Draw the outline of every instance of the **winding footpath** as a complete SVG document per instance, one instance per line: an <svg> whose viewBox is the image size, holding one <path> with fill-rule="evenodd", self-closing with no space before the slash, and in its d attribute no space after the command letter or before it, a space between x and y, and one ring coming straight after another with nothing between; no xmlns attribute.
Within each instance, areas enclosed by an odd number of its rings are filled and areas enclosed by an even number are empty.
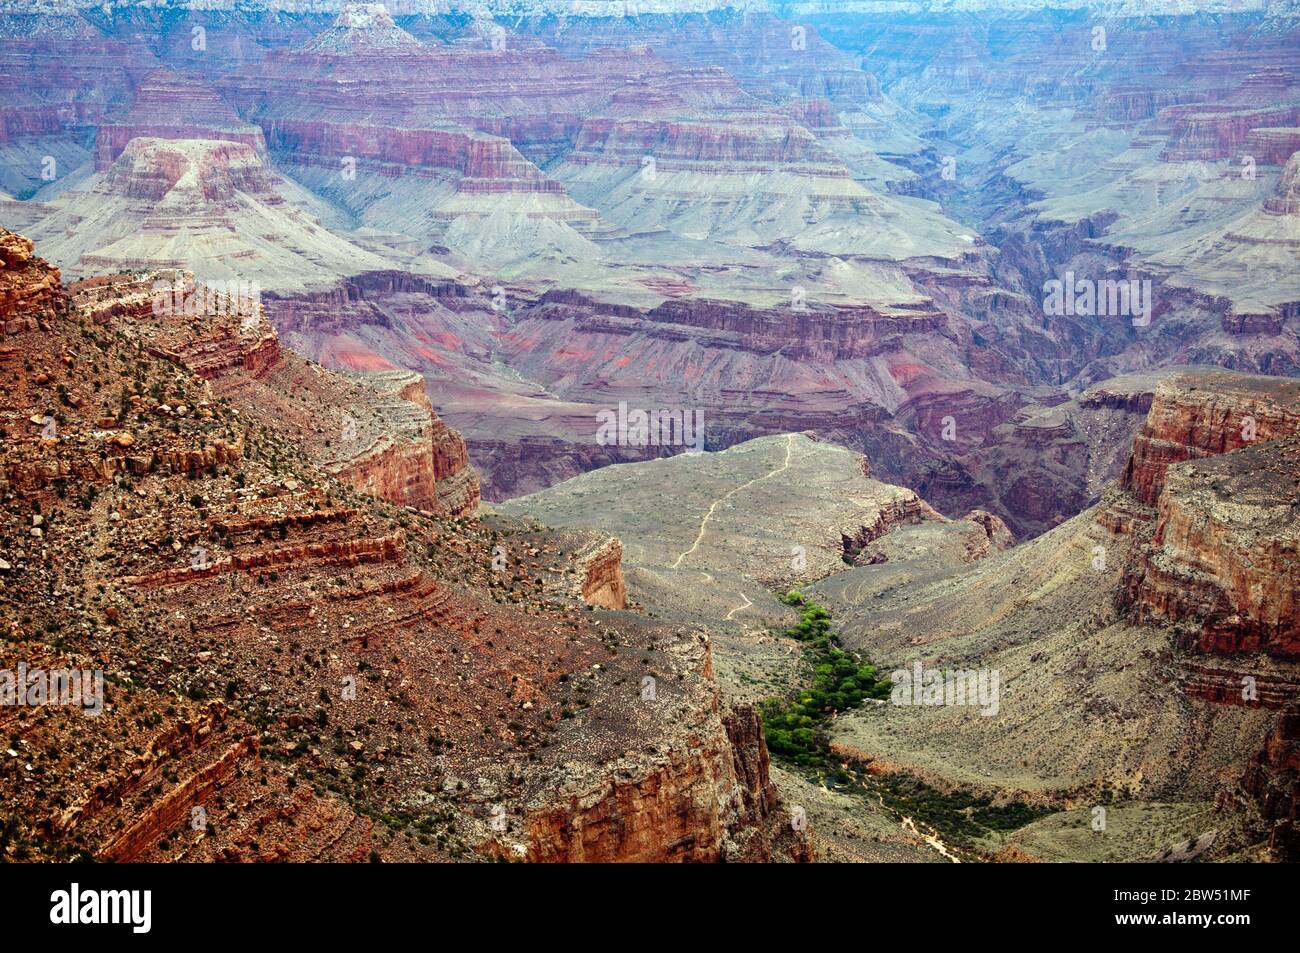
<svg viewBox="0 0 1300 953"><path fill-rule="evenodd" d="M782 465L764 474L734 488L713 502L702 519L697 537L689 549L680 554L670 568L675 569L680 568L682 562L697 550L704 537L709 522L718 506L737 493L788 469L791 461L794 434L787 434L785 459Z"/></svg>

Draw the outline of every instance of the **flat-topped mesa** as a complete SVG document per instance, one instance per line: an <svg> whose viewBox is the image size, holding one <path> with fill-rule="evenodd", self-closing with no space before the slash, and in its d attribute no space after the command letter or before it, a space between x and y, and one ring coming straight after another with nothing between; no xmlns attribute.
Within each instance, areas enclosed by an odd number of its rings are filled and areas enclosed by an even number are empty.
<svg viewBox="0 0 1300 953"><path fill-rule="evenodd" d="M87 277L110 272L183 268L208 280L237 280L264 288L299 289L336 280L339 275L387 265L387 260L331 232L300 206L286 200L280 189L294 189L268 170L257 150L244 141L139 137L131 139L107 171L90 177L82 190L72 190L49 207L51 212L33 227L34 239L74 277Z"/></svg>
<svg viewBox="0 0 1300 953"><path fill-rule="evenodd" d="M718 117L714 119L664 122L640 119L598 119L585 123L577 139L575 154L567 160L577 165L603 163L640 165L646 155L655 158L656 171L689 170L713 173L765 171L780 168L796 171L826 165L816 171L821 175L846 178L849 174L808 129L776 113Z"/></svg>
<svg viewBox="0 0 1300 953"><path fill-rule="evenodd" d="M560 183L545 174L521 154L507 138L466 129L417 127L405 128L396 124L365 122L337 122L274 117L261 120L270 148L282 163L303 169L308 176L334 176L345 163L353 172L403 180L406 188L432 188L432 206L425 216L435 234L459 218L483 219L500 209L565 223L583 233L599 227L599 213L571 200Z"/></svg>
<svg viewBox="0 0 1300 953"><path fill-rule="evenodd" d="M946 326L946 317L939 310L885 314L869 307L816 310L810 306L798 311L783 309L756 309L740 303L702 299L666 301L648 312L648 318L664 326L678 325L736 335L735 346L764 353L781 351L789 357L822 360L838 360L871 356L888 349L889 340L901 334L939 331Z"/></svg>
<svg viewBox="0 0 1300 953"><path fill-rule="evenodd" d="M1224 373L1180 374L1159 383L1145 424L1135 440L1132 453L1121 479L1121 487L1147 506L1155 506L1164 487L1166 468L1175 463L1230 452L1257 442L1262 442L1300 433L1300 383L1286 379Z"/></svg>
<svg viewBox="0 0 1300 953"><path fill-rule="evenodd" d="M43 259L35 257L33 243L24 236L0 228L0 334L12 335L37 328L42 321L47 321L66 313L68 300L62 286L59 269L52 266Z"/></svg>
<svg viewBox="0 0 1300 953"><path fill-rule="evenodd" d="M97 128L94 153L95 169L99 172L107 171L132 139L144 137L167 139L223 140L243 142L265 159L267 152L261 129L240 119L233 109L218 97L214 90L195 78L165 70L158 70L145 77L129 110L120 116L108 118Z"/></svg>
<svg viewBox="0 0 1300 953"><path fill-rule="evenodd" d="M520 154L507 139L463 129L447 128L405 128L397 125L286 118L272 118L263 122L269 145L273 151L292 153L293 161L308 164L328 161L337 169L339 157L352 157L360 168L372 168L394 175L418 175L426 168L425 175L434 175L438 169L444 177L455 174L475 179L516 179L540 191L548 189L546 177Z"/></svg>
<svg viewBox="0 0 1300 953"><path fill-rule="evenodd" d="M202 214L207 203L219 203L232 199L236 191L260 195L275 203L281 201L275 194L260 158L251 146L243 142L212 140L170 140L148 137L131 139L105 175L102 191L129 198L157 201L167 197L170 205L189 200L196 214Z"/></svg>

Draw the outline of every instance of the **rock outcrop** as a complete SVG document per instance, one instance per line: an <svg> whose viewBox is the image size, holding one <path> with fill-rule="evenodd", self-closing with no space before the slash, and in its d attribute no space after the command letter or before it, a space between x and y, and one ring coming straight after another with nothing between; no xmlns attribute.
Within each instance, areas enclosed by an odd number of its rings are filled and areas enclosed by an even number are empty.
<svg viewBox="0 0 1300 953"><path fill-rule="evenodd" d="M86 280L73 286L75 302L98 321L117 328L153 354L183 366L212 383L214 392L245 412L264 414L277 407L279 429L297 434L300 444L324 470L358 489L400 505L459 516L472 512L479 503L478 479L459 434L445 426L432 409L423 379L417 374L398 371L341 375L310 364L280 347L278 335L265 318L259 298L206 287L184 272L154 272Z"/></svg>
<svg viewBox="0 0 1300 953"><path fill-rule="evenodd" d="M1131 576L1131 599L1139 617L1198 626L1191 638L1198 650L1217 655L1259 651L1283 657L1300 657L1300 527L1295 502L1300 495L1300 439L1296 435L1278 442L1170 467L1159 499L1150 550Z"/></svg>
<svg viewBox="0 0 1300 953"><path fill-rule="evenodd" d="M622 546L618 539L610 539L596 544L587 551L576 556L576 562L582 567L583 575L581 590L583 598L588 604L613 609L627 608L627 595L621 566Z"/></svg>
<svg viewBox="0 0 1300 953"><path fill-rule="evenodd" d="M0 326L6 337L37 329L41 323L61 316L67 309L67 297L63 290L59 271L34 256L32 240L7 230L0 230Z"/></svg>
<svg viewBox="0 0 1300 953"><path fill-rule="evenodd" d="M1293 664L1300 655L1300 579L1297 575L1300 530L1295 503L1300 485L1300 386L1288 380L1215 373L1183 373L1164 380L1157 389L1147 421L1137 438L1121 484L1126 493L1110 499L1101 516L1102 523L1132 542L1116 599L1117 606L1138 622L1169 628L1186 654L1183 660L1185 693L1217 704L1279 708L1300 689L1300 673Z"/></svg>
<svg viewBox="0 0 1300 953"><path fill-rule="evenodd" d="M1300 773L1300 706L1293 702L1283 711L1262 747L1251 759L1242 779L1241 790L1255 802L1259 814L1269 823L1268 846L1276 861L1293 862L1300 858Z"/></svg>
<svg viewBox="0 0 1300 953"><path fill-rule="evenodd" d="M329 476L298 437L300 421L363 387L288 355L266 368L223 359L208 378L187 369L184 322L141 309L139 275L96 281L76 290L70 320L38 320L58 282L44 262L28 257L20 270L3 269L12 358L0 363L3 386L0 527L0 667L75 665L105 674L97 717L59 704L4 705L0 719L15 754L0 760L0 802L14 819L0 848L7 859L96 859L121 861L559 859L758 859L807 853L781 833L754 712L726 714L713 676L708 645L696 634L622 610L588 612L574 579L593 579L610 595L613 551L581 567L568 534L386 503ZM208 315L202 333L255 346L268 329L240 313ZM242 454L200 456L201 466L181 472L162 464L219 444L243 446ZM122 458L146 461L95 481L82 476L91 463ZM392 398L430 417L408 379L387 380ZM45 483L20 484L10 474L27 467L55 474Z"/></svg>
<svg viewBox="0 0 1300 953"><path fill-rule="evenodd" d="M1145 505L1155 506L1165 486L1165 471L1172 464L1230 452L1257 442L1265 442L1300 433L1300 386L1292 381L1222 374L1199 380L1193 375L1177 376L1159 384L1144 427L1135 440L1132 453L1121 480L1121 486Z"/></svg>

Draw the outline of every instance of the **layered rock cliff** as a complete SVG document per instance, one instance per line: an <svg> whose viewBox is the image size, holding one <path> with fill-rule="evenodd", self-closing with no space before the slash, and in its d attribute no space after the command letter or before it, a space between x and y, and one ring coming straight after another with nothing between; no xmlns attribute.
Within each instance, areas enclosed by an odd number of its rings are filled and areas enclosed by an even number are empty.
<svg viewBox="0 0 1300 953"><path fill-rule="evenodd" d="M37 329L41 322L57 318L66 312L68 305L58 269L48 267L33 255L33 243L23 236L4 230L0 232L0 327L7 336Z"/></svg>
<svg viewBox="0 0 1300 953"><path fill-rule="evenodd" d="M1295 434L1300 428L1300 386L1291 381L1221 374L1198 381L1194 376L1178 376L1159 384L1144 427L1133 443L1133 451L1121 479L1121 487L1148 506L1155 505L1164 489L1166 469L1172 464L1227 453L1257 442L1266 442Z"/></svg>

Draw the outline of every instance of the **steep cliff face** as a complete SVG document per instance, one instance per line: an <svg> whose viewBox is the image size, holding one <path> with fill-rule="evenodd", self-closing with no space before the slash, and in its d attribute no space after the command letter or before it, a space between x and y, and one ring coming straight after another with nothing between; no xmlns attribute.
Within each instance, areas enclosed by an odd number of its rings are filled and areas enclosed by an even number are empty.
<svg viewBox="0 0 1300 953"><path fill-rule="evenodd" d="M852 532L840 533L845 561L851 561L872 542L888 534L898 527L928 521L943 521L943 517L922 499L910 491L905 491L902 495L884 502L869 523L856 527Z"/></svg>
<svg viewBox="0 0 1300 953"><path fill-rule="evenodd" d="M1300 655L1300 578L1297 574L1300 527L1295 504L1300 488L1300 386L1290 380L1239 375L1186 373L1170 377L1158 387L1146 424L1136 440L1122 484L1127 493L1113 500L1103 522L1134 541L1118 592L1117 605L1137 621L1169 626L1187 651L1185 689L1189 695L1222 704L1281 706L1300 683L1293 661Z"/></svg>
<svg viewBox="0 0 1300 953"><path fill-rule="evenodd" d="M326 470L360 489L396 503L427 510L462 515L473 511L479 501L479 482L476 470L470 465L464 441L457 432L446 427L432 410L422 376L411 372L390 372L351 376L375 392L372 412L379 412L383 420L373 439L359 436L353 440L341 439L339 448L348 454L325 462Z"/></svg>
<svg viewBox="0 0 1300 953"><path fill-rule="evenodd" d="M1198 382L1194 377L1177 377L1161 384L1156 393L1145 425L1135 440L1132 455L1122 477L1121 486L1147 505L1155 505L1164 487L1164 473L1171 464L1236 450L1252 443L1274 440L1300 431L1300 385L1290 381L1222 374Z"/></svg>
<svg viewBox="0 0 1300 953"><path fill-rule="evenodd" d="M1291 127L1268 127L1251 129L1243 150L1245 154L1252 155L1260 164L1285 165L1291 156L1300 150L1300 126Z"/></svg>
<svg viewBox="0 0 1300 953"><path fill-rule="evenodd" d="M688 726L688 750L659 759L650 773L604 781L596 787L564 793L561 805L527 815L528 858L545 862L664 862L769 861L779 855L804 862L813 859L810 847L800 833L781 829L776 790L769 776L769 757L756 709L744 705L715 720Z"/></svg>
<svg viewBox="0 0 1300 953"><path fill-rule="evenodd" d="M1198 650L1216 655L1260 651L1283 657L1300 657L1300 522L1295 503L1300 494L1300 440L1292 437L1270 444L1169 467L1158 503L1151 548L1131 580L1131 597L1140 617L1199 626L1192 640Z"/></svg>
<svg viewBox="0 0 1300 953"><path fill-rule="evenodd" d="M1265 203L1264 208L1266 212L1276 216L1289 216L1292 221L1300 221L1300 151L1297 151L1287 160L1275 192Z"/></svg>
<svg viewBox="0 0 1300 953"><path fill-rule="evenodd" d="M1173 162L1222 159L1237 156L1252 130L1259 128L1295 126L1300 119L1300 108L1245 108L1239 105L1196 105L1169 107L1161 117L1172 126L1169 146L1161 155L1162 160Z"/></svg>

